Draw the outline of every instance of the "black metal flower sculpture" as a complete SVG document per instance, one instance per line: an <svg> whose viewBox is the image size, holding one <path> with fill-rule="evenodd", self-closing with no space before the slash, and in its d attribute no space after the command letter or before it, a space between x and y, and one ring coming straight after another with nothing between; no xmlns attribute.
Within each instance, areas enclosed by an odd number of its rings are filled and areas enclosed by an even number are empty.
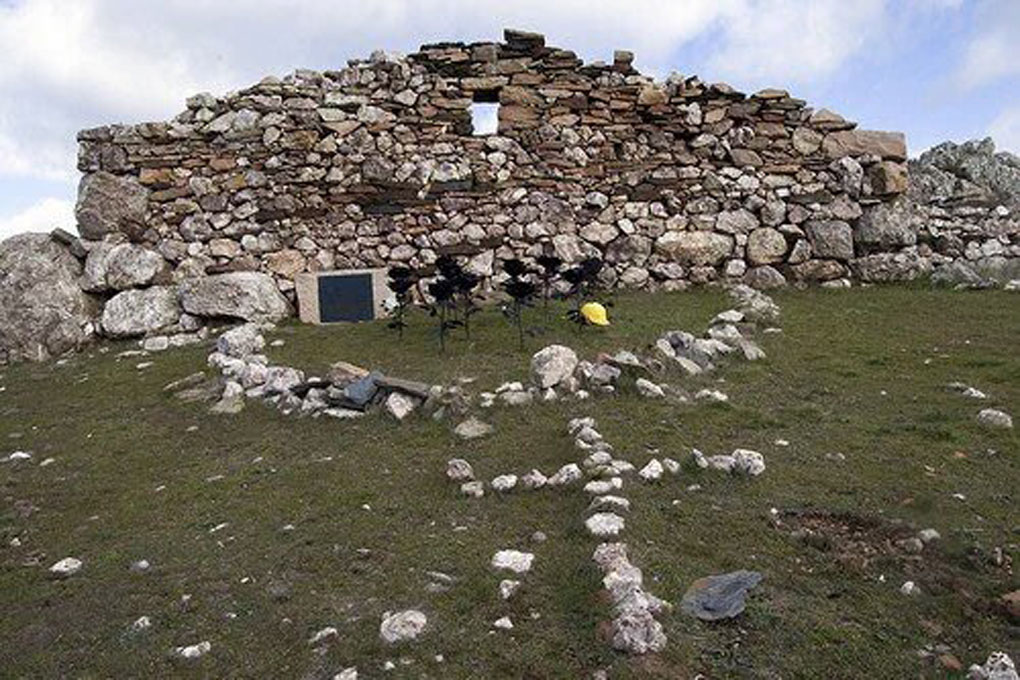
<svg viewBox="0 0 1020 680"><path fill-rule="evenodd" d="M543 306L547 311L552 289L552 285L556 278L563 263L559 257L548 255L537 257L536 262L540 268L539 273L542 286L543 302Z"/></svg>
<svg viewBox="0 0 1020 680"><path fill-rule="evenodd" d="M523 309L531 304L537 290L535 284L526 279L530 271L523 262L515 259L504 262L504 271L510 276L502 285L503 290L511 297L511 303L509 307L504 307L504 312L517 327L520 349L524 349Z"/></svg>
<svg viewBox="0 0 1020 680"><path fill-rule="evenodd" d="M393 318L388 325L389 328L398 330L398 338L403 339L403 330L407 327L406 318L406 312L411 302L411 291L417 281L417 277L413 270L404 266L393 266L388 272L388 288L394 293L397 305L394 311Z"/></svg>
<svg viewBox="0 0 1020 680"><path fill-rule="evenodd" d="M603 261L597 258L588 258L576 266L564 272L561 276L572 286L568 295L574 299L574 306L567 314L568 318L577 324L578 329L586 323L581 310L585 300L597 286L599 276L603 267Z"/></svg>
<svg viewBox="0 0 1020 680"><path fill-rule="evenodd" d="M455 312L455 304L456 288L453 282L445 277L440 277L428 286L428 291L433 300L429 308L430 315L437 318L441 352L445 352L447 331L462 325L458 319L450 317L451 312Z"/></svg>

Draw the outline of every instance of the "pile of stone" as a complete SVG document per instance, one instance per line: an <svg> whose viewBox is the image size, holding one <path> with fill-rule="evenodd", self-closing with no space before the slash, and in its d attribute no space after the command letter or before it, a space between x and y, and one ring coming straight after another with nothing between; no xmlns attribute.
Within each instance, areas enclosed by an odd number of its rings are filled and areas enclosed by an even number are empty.
<svg viewBox="0 0 1020 680"><path fill-rule="evenodd" d="M763 473L766 468L764 457L758 452L749 449L737 448L729 455L722 455L706 456L698 449L692 449L692 459L698 468L723 471L729 473L736 473L748 476L757 476Z"/></svg>
<svg viewBox="0 0 1020 680"><path fill-rule="evenodd" d="M729 289L736 306L715 316L703 338L684 331L668 331L655 342L653 356L643 358L634 352L622 350L612 355L599 355L594 362L579 359L575 351L563 345L550 345L534 354L530 364L529 382L506 382L493 391L480 393L478 404L481 408L490 408L496 405L519 406L568 398L584 401L594 395L615 394L624 386L632 386L640 395L650 398L665 398L680 402L690 401L691 396L678 387L652 379L665 371L677 368L685 375L692 376L711 371L727 356L740 356L749 361L763 359L766 355L753 337L760 330L775 332L781 311L769 295L745 285L737 285ZM728 401L728 396L715 390L705 389L692 396L699 401Z"/></svg>
<svg viewBox="0 0 1020 680"><path fill-rule="evenodd" d="M255 272L233 272L192 279L171 271L163 257L146 246L129 242L123 234L113 234L100 241L81 240L57 229L52 235L26 234L0 242L0 334L0 363L19 360L44 360L84 346L96 336L118 339L142 338L147 352L196 343L204 339L208 324L225 320L235 321L274 322L289 316L292 308L269 276ZM119 210L114 197L103 210Z"/></svg>
<svg viewBox="0 0 1020 680"><path fill-rule="evenodd" d="M243 409L245 398L260 399L275 406L285 414L297 413L314 417L325 416L343 419L359 417L380 404L387 413L398 420L403 420L428 400L435 411L443 406L441 402L446 392L443 388L391 377L344 362L334 363L325 378L307 376L299 369L281 365L273 365L262 351L265 346L264 328L254 324L245 324L226 331L218 338L215 349L208 357L208 364L220 371L223 380L221 396L211 410L216 413L236 413Z"/></svg>
<svg viewBox="0 0 1020 680"><path fill-rule="evenodd" d="M613 604L613 612L611 644L615 649L633 654L643 654L662 650L667 642L662 626L654 617L670 609L670 604L643 590L643 572L629 561L626 544L621 542L603 542L596 549L592 557L603 573L603 584ZM575 447L587 454L581 464L593 479L583 489L593 497L584 526L596 538L614 538L624 531L626 524L622 514L630 510L630 501L619 494L624 486L622 475L635 469L631 463L614 458L612 446L604 440L592 418L575 418L568 423L568 432L574 437ZM638 474L645 482L654 482L663 475L664 465L653 458ZM666 465L674 474L679 472L679 465L667 458Z"/></svg>

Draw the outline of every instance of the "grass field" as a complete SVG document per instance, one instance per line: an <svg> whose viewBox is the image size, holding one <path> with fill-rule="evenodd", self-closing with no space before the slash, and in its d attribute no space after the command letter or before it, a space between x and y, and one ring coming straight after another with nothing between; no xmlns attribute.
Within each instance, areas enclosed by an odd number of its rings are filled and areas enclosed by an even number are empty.
<svg viewBox="0 0 1020 680"><path fill-rule="evenodd" d="M32 452L32 461L0 464L0 677L178 677L325 678L354 665L363 677L498 678L576 678L604 668L611 678L864 678L958 677L918 651L941 644L966 667L998 648L1018 657L1020 634L994 602L1020 585L1010 562L1020 557L1020 435L978 426L976 412L991 405L1020 416L1020 295L995 291L959 292L910 287L778 292L784 333L761 337L768 360L728 363L708 378L675 380L686 388L717 387L730 395L729 405L673 405L625 393L613 398L496 409L483 415L497 430L487 439L463 444L450 433L453 423L415 417L398 424L380 413L352 422L288 418L252 400L238 416L210 416L205 404L185 404L161 390L165 384L204 368L205 346L118 360L123 344L55 363L0 369L0 458L17 449ZM578 487L467 500L442 475L449 457L466 457L482 479L538 467L548 474L579 457L565 431L567 418L591 414L619 454L641 467L652 453L688 461L691 446L714 455L742 446L763 452L769 469L751 480L691 469L656 485L626 484L633 505L624 539L651 592L678 605L687 585L700 576L747 567L766 574L741 618L709 625L675 611L661 618L670 642L662 654L631 659L613 652L598 633L609 614L583 521L588 500ZM666 329L700 330L729 303L719 290L692 293L619 296L611 329L578 333L560 321L518 351L514 335L494 309L475 317L473 343L456 338L442 357L424 319L416 316L402 344L382 323L324 328L284 325L268 336L287 343L268 352L273 360L320 373L340 358L407 378L446 383L469 376L480 391L526 375L529 354L557 340L591 359L598 351L645 347ZM488 559L502 547L534 551L537 563L514 600L501 602ZM415 607L429 615L427 633L411 646L387 648L377 634L382 612ZM916 556L897 549L895 540L931 526L943 536ZM68 555L85 561L80 574L60 582L46 577L49 565ZM172 658L173 647L210 640L213 651L192 663ZM958 379L989 393L986 401L968 399L944 387ZM427 571L441 571L457 579L448 592L431 592ZM326 625L338 628L339 637L320 651L308 639ZM506 614L515 622L513 631L494 631L490 623ZM146 632L130 633L131 623L146 614L153 622ZM898 593L908 578L921 588L917 597ZM143 574L128 569L139 558L153 565Z"/></svg>

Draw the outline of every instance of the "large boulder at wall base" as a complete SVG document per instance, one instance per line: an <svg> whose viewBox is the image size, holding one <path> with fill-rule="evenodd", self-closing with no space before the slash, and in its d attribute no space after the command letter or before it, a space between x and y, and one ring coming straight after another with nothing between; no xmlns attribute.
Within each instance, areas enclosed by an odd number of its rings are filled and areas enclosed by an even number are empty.
<svg viewBox="0 0 1020 680"><path fill-rule="evenodd" d="M911 204L903 197L893 202L876 204L865 209L853 232L853 240L862 254L884 252L917 244L917 227Z"/></svg>
<svg viewBox="0 0 1020 680"><path fill-rule="evenodd" d="M205 317L222 317L255 321L278 321L290 315L292 311L289 302L280 292L271 276L256 272L233 272L186 280L180 282L180 299L185 311L196 316Z"/></svg>
<svg viewBox="0 0 1020 680"><path fill-rule="evenodd" d="M173 325L179 321L181 312L176 288L169 286L154 286L149 288L129 290L118 293L106 303L102 316L102 328L105 335L116 338L139 336L161 330Z"/></svg>
<svg viewBox="0 0 1020 680"><path fill-rule="evenodd" d="M133 178L119 177L110 173L101 171L85 175L80 182L75 213L79 232L82 237L89 240L100 240L104 235L112 233L123 233L130 236L139 234L143 231L148 199L148 190Z"/></svg>
<svg viewBox="0 0 1020 680"><path fill-rule="evenodd" d="M23 234L0 241L0 362L23 360L41 361L85 345L91 335L96 302L81 290L79 283L82 266L66 247L45 234Z"/></svg>
<svg viewBox="0 0 1020 680"><path fill-rule="evenodd" d="M659 254L674 260L682 264L695 266L718 265L733 252L734 239L730 236L707 231L667 231L656 240L655 249Z"/></svg>
<svg viewBox="0 0 1020 680"><path fill-rule="evenodd" d="M158 253L142 246L128 243L112 244L103 242L93 246L86 260L82 288L91 292L118 291L136 287L142 287L157 283L169 283L169 268L164 258Z"/></svg>

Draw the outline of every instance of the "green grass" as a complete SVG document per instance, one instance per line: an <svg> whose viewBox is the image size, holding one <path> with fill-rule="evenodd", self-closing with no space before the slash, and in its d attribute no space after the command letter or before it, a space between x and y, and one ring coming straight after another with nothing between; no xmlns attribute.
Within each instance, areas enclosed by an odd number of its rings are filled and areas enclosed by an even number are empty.
<svg viewBox="0 0 1020 680"><path fill-rule="evenodd" d="M9 366L0 376L0 456L20 448L34 453L30 464L0 464L0 677L328 677L352 664L366 677L573 678L607 667L611 677L722 678L940 677L936 667L916 654L926 644L945 643L967 665L1000 648L1018 656L1015 628L992 605L997 596L1020 587L1018 578L990 560L996 547L1019 558L1020 449L1016 433L983 430L973 418L987 404L1020 415L1020 297L1008 293L872 288L779 292L784 332L761 339L770 358L756 363L731 362L704 380L673 379L686 388L717 387L731 395L729 406L671 405L625 393L615 398L495 410L483 416L498 428L491 438L464 444L451 435L452 424L419 417L399 425L378 414L352 423L286 417L253 401L238 416L212 416L203 404L182 404L161 387L204 367L205 347L155 354L152 368L136 371L137 358L116 359L122 345L57 364ZM675 612L662 618L670 641L664 654L633 660L612 652L597 633L608 612L582 523L587 500L579 488L467 500L443 476L446 459L466 456L481 478L538 467L547 473L579 458L564 430L568 417L591 414L620 455L641 466L650 449L686 461L692 445L712 455L747 446L766 455L767 473L751 481L686 469L656 487L629 482L624 492L634 503L625 537L651 591L677 605L690 581L707 574L748 567L767 574L741 619L709 626ZM619 296L610 329L579 333L560 321L518 351L514 334L494 309L475 318L471 343L456 336L442 357L425 318L415 317L403 343L383 323L329 327L283 326L269 336L287 340L270 358L319 374L340 358L403 377L440 382L473 376L477 391L526 376L529 355L547 343L565 342L590 359L601 351L647 347L664 329L700 330L728 302L719 291ZM769 521L771 508L848 514L877 520L863 543L884 546L896 522L939 529L944 539L918 559L890 552L864 567L842 561L831 543L801 541ZM533 550L537 564L514 601L502 603L488 559L501 547ZM415 645L391 650L378 640L383 611L419 607L430 617L428 633ZM46 578L45 567L70 554L85 560L81 574L60 582ZM209 639L214 649L196 664L174 661L169 649ZM446 594L426 591L426 570L447 572L458 581ZM341 635L321 656L307 642L314 632L331 624ZM951 380L962 380L992 395L985 404L945 390ZM130 636L128 626L142 614L154 620L149 632ZM508 613L515 630L491 634L491 622ZM897 589L909 577L923 593L908 600ZM130 562L144 557L154 565L147 574L129 573ZM14 508L19 500L35 506L28 518ZM539 529L549 538L537 545L528 538ZM34 555L42 566L22 566Z"/></svg>

